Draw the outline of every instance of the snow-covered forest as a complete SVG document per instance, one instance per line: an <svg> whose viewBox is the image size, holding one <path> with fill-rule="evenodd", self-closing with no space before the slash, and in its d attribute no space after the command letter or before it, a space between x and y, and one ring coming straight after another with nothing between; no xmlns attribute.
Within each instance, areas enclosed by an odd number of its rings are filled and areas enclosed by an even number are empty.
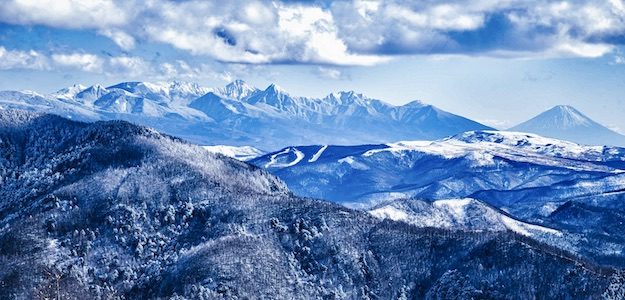
<svg viewBox="0 0 625 300"><path fill-rule="evenodd" d="M602 266L569 252L511 231L471 231L417 227L404 222L379 219L364 211L354 210L328 202L294 196L280 180L261 169L218 154L213 154L181 140L121 121L79 123L55 116L0 110L0 266L0 298L40 299L112 299L163 298L180 299L249 298L294 299L322 298L335 299L453 299L486 298L504 299L600 297L604 295L618 298L623 292L623 275L614 268Z"/></svg>

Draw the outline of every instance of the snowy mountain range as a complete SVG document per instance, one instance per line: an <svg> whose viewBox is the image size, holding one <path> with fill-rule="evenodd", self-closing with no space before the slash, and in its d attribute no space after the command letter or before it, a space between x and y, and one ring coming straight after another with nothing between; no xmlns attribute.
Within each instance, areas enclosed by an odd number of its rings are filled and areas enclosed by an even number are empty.
<svg viewBox="0 0 625 300"><path fill-rule="evenodd" d="M273 84L264 89L253 88L239 79L222 88L212 89L202 87L196 84L176 82L166 83L126 82L107 87L96 85L88 87L76 85L49 95L42 95L34 92L0 91L0 107L54 113L69 118L86 121L120 119L153 127L163 132L184 138L195 143L209 145L252 146L267 150L277 149L288 145L321 143L342 144L353 144L377 142L388 142L406 139L435 139L470 130L491 129L486 126L417 101L401 106L396 106L353 92L343 92L333 93L321 99L292 96L279 87Z"/></svg>
<svg viewBox="0 0 625 300"><path fill-rule="evenodd" d="M404 140L434 140L472 130L493 130L489 127L416 100L401 106L394 106L352 91L332 93L322 99L293 96L273 83L263 90L252 86L241 80L236 80L221 88L206 88L194 83L178 82L125 82L106 87L99 85L88 86L76 85L45 95L30 91L0 91L0 108L11 108L53 113L73 119L87 121L119 119L153 127L160 131L184 138L194 143L208 145L251 146L265 150L274 150L290 145L319 144L350 145L370 143L383 143ZM570 106L557 106L509 130L527 132L589 145L614 145L625 146L625 137L597 123Z"/></svg>
<svg viewBox="0 0 625 300"><path fill-rule="evenodd" d="M625 136L611 130L589 118L571 106L563 105L558 105L544 112L529 120L511 128L510 131L517 131L533 133L543 136L572 141L578 143L590 145L606 145L625 146Z"/></svg>
<svg viewBox="0 0 625 300"><path fill-rule="evenodd" d="M0 299L224 299L247 298L285 299L393 299L398 298L441 299L453 296L460 299L526 299L539 297L548 299L599 298L622 279L614 268L599 265L559 248L548 245L515 230L493 230L485 231L427 228L375 217L370 214L320 200L304 199L293 195L280 180L261 169L143 127L120 121L84 123L53 116L10 110L0 111ZM471 213L479 217L481 213L477 210ZM326 159L322 152L318 161Z"/></svg>

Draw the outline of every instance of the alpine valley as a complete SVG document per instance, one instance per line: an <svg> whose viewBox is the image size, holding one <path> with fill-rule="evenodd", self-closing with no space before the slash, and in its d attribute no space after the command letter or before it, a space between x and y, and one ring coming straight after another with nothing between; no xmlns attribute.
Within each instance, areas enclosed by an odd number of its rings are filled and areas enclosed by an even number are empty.
<svg viewBox="0 0 625 300"><path fill-rule="evenodd" d="M189 83L126 82L107 87L77 85L49 95L14 90L0 93L0 299L617 299L625 297L625 152L618 135L569 106L557 107L509 131L501 131L417 101L399 107L352 92L338 92L319 99L292 96L274 84L259 90L238 80L216 90ZM568 134L581 128L595 140L581 140Z"/></svg>

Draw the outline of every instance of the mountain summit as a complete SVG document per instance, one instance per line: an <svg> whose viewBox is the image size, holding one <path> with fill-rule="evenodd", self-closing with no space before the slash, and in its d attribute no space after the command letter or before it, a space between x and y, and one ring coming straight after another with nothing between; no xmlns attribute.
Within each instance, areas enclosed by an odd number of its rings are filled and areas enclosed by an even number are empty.
<svg viewBox="0 0 625 300"><path fill-rule="evenodd" d="M608 145L625 146L625 136L619 134L594 121L573 107L566 105L558 105L540 114L529 120L509 129L515 131L534 133L544 136L572 141L578 143L594 145Z"/></svg>
<svg viewBox="0 0 625 300"><path fill-rule="evenodd" d="M491 128L479 123L419 102L413 102L399 107L353 92L343 92L333 93L323 98L298 97L273 84L264 89L255 88L241 80L236 80L222 88L210 89L192 83L174 82L124 82L106 87L96 85L91 87L74 86L51 95L17 92L0 92L0 108L11 108L50 113L85 121L121 119L153 127L163 132L190 140L195 143L207 145L224 144L235 146L253 145L264 150L271 150L297 144L356 144L390 142L399 140L436 139L471 130L486 130Z"/></svg>

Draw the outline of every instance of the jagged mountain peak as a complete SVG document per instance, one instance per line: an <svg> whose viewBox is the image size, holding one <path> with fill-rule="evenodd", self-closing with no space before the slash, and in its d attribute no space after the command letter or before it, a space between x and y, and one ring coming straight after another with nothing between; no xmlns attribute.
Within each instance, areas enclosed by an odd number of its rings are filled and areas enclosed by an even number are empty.
<svg viewBox="0 0 625 300"><path fill-rule="evenodd" d="M137 81L125 82L120 83L107 87L107 89L122 89L132 93L145 94L148 92L155 93L169 94L175 92L190 92L196 94L204 94L211 89L204 87L197 83L193 82L181 81L176 80L170 82L166 81L152 82Z"/></svg>
<svg viewBox="0 0 625 300"><path fill-rule="evenodd" d="M69 100L76 96L76 95L82 91L87 88L87 87L81 84L74 84L74 85L59 90L51 94L51 96L58 99Z"/></svg>
<svg viewBox="0 0 625 300"><path fill-rule="evenodd" d="M338 100L344 103L347 102L352 103L350 102L360 101L364 100L368 98L361 93L358 93L352 90L348 91L341 91L332 93L327 97L335 98L333 99Z"/></svg>
<svg viewBox="0 0 625 300"><path fill-rule="evenodd" d="M286 90L279 86L274 83L272 83L264 90L266 93L277 94L281 94L288 95L288 93Z"/></svg>
<svg viewBox="0 0 625 300"><path fill-rule="evenodd" d="M235 99L239 100L247 97L258 90L257 88L250 85L244 81L240 79L236 79L230 83L225 86L224 88L220 88L218 91L220 94L229 98Z"/></svg>

